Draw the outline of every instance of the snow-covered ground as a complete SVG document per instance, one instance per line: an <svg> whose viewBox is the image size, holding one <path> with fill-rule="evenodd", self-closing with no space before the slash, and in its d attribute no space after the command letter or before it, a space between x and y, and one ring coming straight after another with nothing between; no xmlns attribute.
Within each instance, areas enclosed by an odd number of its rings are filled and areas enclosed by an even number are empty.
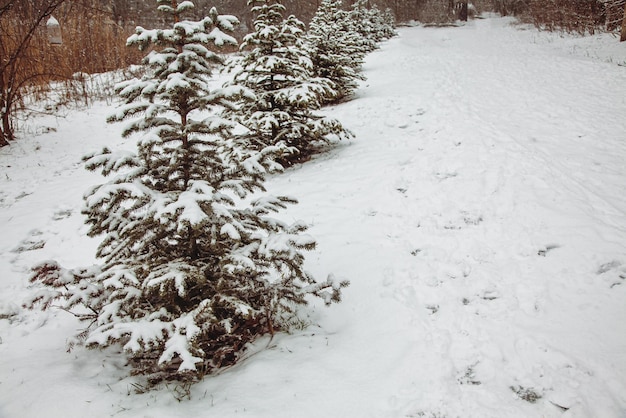
<svg viewBox="0 0 626 418"><path fill-rule="evenodd" d="M282 216L308 221L320 247L308 255L307 268L323 280L328 272L352 281L341 304L332 307L310 306L308 327L258 342L249 359L189 389L174 385L142 394L117 354L79 349L66 353L66 339L82 326L69 313L26 311L20 305L29 293L27 280L30 265L45 259L55 259L67 267L92 264L97 241L86 237L80 210L83 192L101 179L81 167L80 156L103 147L133 147L120 139L121 125L107 125L104 117L114 109L103 103L60 119L33 119L27 137L0 152L0 418L43 417L443 417L626 417L626 45L608 34L580 39L511 26L508 19L493 18L469 23L461 28L407 28L368 57L365 67L367 78L354 101L326 110L355 132L357 139L270 180L269 192L296 196L301 201Z"/></svg>

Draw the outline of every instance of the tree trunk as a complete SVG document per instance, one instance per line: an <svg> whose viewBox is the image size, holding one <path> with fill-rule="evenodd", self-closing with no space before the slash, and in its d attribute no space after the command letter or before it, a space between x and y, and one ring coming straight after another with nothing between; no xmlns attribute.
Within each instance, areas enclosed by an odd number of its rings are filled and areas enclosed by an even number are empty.
<svg viewBox="0 0 626 418"><path fill-rule="evenodd" d="M13 139L13 132L10 115L10 110L9 106L4 99L3 96L0 100L0 112L1 116L0 137L0 147L9 145L9 141ZM0 94L4 94L4 90Z"/></svg>
<svg viewBox="0 0 626 418"><path fill-rule="evenodd" d="M6 103L6 96L4 78L4 67L3 70L0 74L0 135L0 147L9 145L8 141L8 137L10 130L9 109Z"/></svg>
<svg viewBox="0 0 626 418"><path fill-rule="evenodd" d="M620 36L619 41L622 42L626 41L626 4L624 4L624 18L622 21L622 36Z"/></svg>
<svg viewBox="0 0 626 418"><path fill-rule="evenodd" d="M508 14L508 13L505 1L503 0L499 0L498 4L499 8L499 12L501 15L502 16L507 16Z"/></svg>
<svg viewBox="0 0 626 418"><path fill-rule="evenodd" d="M467 21L468 19L468 5L467 0L463 1L461 1L460 6L459 19L462 21Z"/></svg>
<svg viewBox="0 0 626 418"><path fill-rule="evenodd" d="M2 132L0 132L0 147L8 146L9 144L8 140L4 138L6 137L5 136L4 132L6 128L4 126L4 114L3 117L3 123ZM10 135L10 130L9 133Z"/></svg>

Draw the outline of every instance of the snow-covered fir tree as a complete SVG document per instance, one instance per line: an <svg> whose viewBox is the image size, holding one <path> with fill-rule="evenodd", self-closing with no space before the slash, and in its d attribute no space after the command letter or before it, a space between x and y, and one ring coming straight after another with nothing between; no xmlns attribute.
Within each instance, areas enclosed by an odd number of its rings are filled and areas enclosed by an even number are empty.
<svg viewBox="0 0 626 418"><path fill-rule="evenodd" d="M386 9L385 12L381 11L375 3L368 11L369 17L373 30L373 37L378 42L397 36L397 32L395 30L395 19L390 9Z"/></svg>
<svg viewBox="0 0 626 418"><path fill-rule="evenodd" d="M371 52L378 48L378 43L384 40L397 35L394 28L395 19L390 11L385 14L375 5L370 8L368 6L368 0L358 0L354 2L350 11L350 15L352 22L352 30L356 31L361 37L361 47L367 53Z"/></svg>
<svg viewBox="0 0 626 418"><path fill-rule="evenodd" d="M380 40L377 36L377 32L371 20L371 16L368 8L367 7L367 0L358 0L354 2L350 11L351 26L351 30L359 34L361 38L360 47L365 54L372 52L378 48L377 44Z"/></svg>
<svg viewBox="0 0 626 418"><path fill-rule="evenodd" d="M350 97L358 85L358 81L366 78L360 73L365 51L360 47L361 41L361 36L351 28L349 13L342 9L342 0L323 0L310 23L307 40L313 65L314 76L327 78L335 84L336 95L324 99L324 103L343 100Z"/></svg>
<svg viewBox="0 0 626 418"><path fill-rule="evenodd" d="M239 109L229 112L248 130L244 136L250 149L261 150L268 146L282 145L290 149L277 159L283 166L306 158L322 144L334 138L344 138L352 136L338 120L320 116L314 112L320 108L322 100L336 95L335 87L329 79L313 76L313 65L305 44L305 28L303 23L292 15L287 18L282 17L286 8L277 0L249 0L255 15L254 31L244 37L241 48L246 53L231 66L235 69L232 85L246 87L255 93L256 101L242 100Z"/></svg>
<svg viewBox="0 0 626 418"><path fill-rule="evenodd" d="M382 20L384 25L385 37L388 38L394 37L398 35L396 31L396 20L395 16L393 12L390 8L386 8L382 15Z"/></svg>
<svg viewBox="0 0 626 418"><path fill-rule="evenodd" d="M231 137L232 122L217 115L222 108L234 109L234 100L248 94L242 87L212 88L207 82L213 68L222 64L220 57L210 47L237 43L228 33L238 21L232 16L219 15L214 7L202 21L185 21L180 16L194 5L188 1L158 0L158 7L175 21L171 29L147 30L139 27L127 44L143 49L154 48L144 60L149 68L147 76L122 83L116 88L124 103L109 121L130 120L123 134L141 133L137 153L105 150L84 158L88 170L98 170L110 180L86 192L84 209L91 236L105 236L96 253L103 263L89 268L66 269L49 260L34 268L33 281L46 285L34 294L28 305L46 308L57 303L89 323L77 340L92 348L120 344L129 357L134 373L147 375L151 384L166 379L194 379L237 361L247 344L259 336L284 329L298 305L307 304L307 295L319 296L328 304L340 300L340 289L348 284L329 279L319 283L303 269L304 253L317 245L302 223L289 224L268 216L295 202L292 198L255 195L247 205L239 202L252 192L263 191L263 173L275 167L272 154L278 150L268 146L259 152L241 151Z"/></svg>

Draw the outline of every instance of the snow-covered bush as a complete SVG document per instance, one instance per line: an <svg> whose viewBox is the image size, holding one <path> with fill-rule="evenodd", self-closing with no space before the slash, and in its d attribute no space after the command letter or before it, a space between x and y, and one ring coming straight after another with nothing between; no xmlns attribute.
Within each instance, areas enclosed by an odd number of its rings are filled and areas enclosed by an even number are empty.
<svg viewBox="0 0 626 418"><path fill-rule="evenodd" d="M358 86L357 81L366 79L360 72L364 56L364 50L360 47L362 38L356 31L352 30L349 13L342 9L342 0L322 0L320 5L309 26L307 37L307 43L313 66L313 74L318 77L326 78L334 82L335 94L322 100L325 103L348 99Z"/></svg>
<svg viewBox="0 0 626 418"><path fill-rule="evenodd" d="M314 77L312 60L306 49L304 24L292 15L285 19L283 15L285 8L278 0L249 0L255 14L254 31L244 37L241 48L245 53L241 59L233 63L234 73L231 87L242 86L254 92L256 100L241 99L239 108L227 111L227 115L234 117L249 130L243 137L251 149L262 150L269 146L281 146L286 150L278 160L281 164L288 164L305 159L321 145L333 138L344 138L352 136L338 120L317 115L313 112L320 108L323 99L337 95L334 84L326 78Z"/></svg>
<svg viewBox="0 0 626 418"><path fill-rule="evenodd" d="M212 88L206 83L214 67L221 65L221 58L210 47L237 43L228 33L237 22L236 17L219 15L214 7L203 21L186 21L179 18L193 3L159 0L159 9L173 17L174 23L171 29L147 30L139 27L127 44L143 49L154 47L144 60L150 69L146 76L119 84L117 91L125 103L109 120L113 122L130 119L123 134L142 133L136 153L107 150L85 157L86 167L111 178L87 192L83 211L92 236L105 236L96 253L103 263L89 268L65 269L52 260L36 265L31 281L46 285L35 293L26 305L47 308L56 303L90 324L76 341L92 348L120 344L128 355L135 374L146 374L152 383L167 379L195 379L215 369L236 362L247 343L264 334L283 329L298 305L307 304L307 294L321 297L327 304L340 301L340 289L348 284L330 278L318 284L303 268L303 251L316 247L302 223L289 224L268 216L295 202L293 198L254 195L249 204L240 203L252 192L263 192L264 173L278 167L273 161L276 147L266 147L259 151L242 150L232 138L233 122L217 115L222 108L235 109L235 100L249 94L243 87Z"/></svg>

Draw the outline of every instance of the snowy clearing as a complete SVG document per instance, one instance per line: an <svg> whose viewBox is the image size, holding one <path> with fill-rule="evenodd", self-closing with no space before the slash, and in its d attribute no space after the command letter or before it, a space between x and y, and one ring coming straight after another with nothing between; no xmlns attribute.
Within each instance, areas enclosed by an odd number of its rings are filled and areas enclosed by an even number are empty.
<svg viewBox="0 0 626 418"><path fill-rule="evenodd" d="M312 304L307 328L259 341L249 359L189 389L171 384L159 391L137 394L136 379L127 377L123 359L115 353L75 349L68 355L65 341L83 325L66 312L30 312L20 307L29 294L27 279L31 265L52 258L67 267L90 265L98 241L86 237L81 210L83 193L100 179L82 168L81 156L104 146L133 148L119 137L124 124L106 125L105 118L115 107L102 103L61 119L43 118L32 120L28 137L0 150L0 366L0 417L7 417L320 417L626 417L626 64L626 44L607 34L580 39L511 26L509 19L493 18L471 22L460 28L401 28L400 34L368 57L364 68L367 78L353 101L325 110L355 133L356 139L268 181L270 193L293 195L301 201L283 215L307 222L320 247L308 255L307 267L321 280L329 273L352 282L341 304L328 308Z"/></svg>

